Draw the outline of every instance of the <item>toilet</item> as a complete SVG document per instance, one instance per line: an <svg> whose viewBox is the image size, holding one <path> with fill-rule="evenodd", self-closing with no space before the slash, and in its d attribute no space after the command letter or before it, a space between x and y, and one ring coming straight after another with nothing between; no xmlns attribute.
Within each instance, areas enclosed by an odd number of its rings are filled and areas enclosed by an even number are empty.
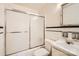
<svg viewBox="0 0 79 59"><path fill-rule="evenodd" d="M41 48L39 49L33 52L35 53L32 55L37 56L48 56L49 55L49 51L44 48Z"/></svg>

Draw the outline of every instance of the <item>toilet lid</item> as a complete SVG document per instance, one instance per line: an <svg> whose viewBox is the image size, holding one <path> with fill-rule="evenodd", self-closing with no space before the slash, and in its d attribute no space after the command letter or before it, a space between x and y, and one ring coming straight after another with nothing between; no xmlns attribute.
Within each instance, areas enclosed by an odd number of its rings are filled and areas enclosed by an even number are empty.
<svg viewBox="0 0 79 59"><path fill-rule="evenodd" d="M41 48L39 49L34 52L34 56L46 56L50 53L44 48Z"/></svg>

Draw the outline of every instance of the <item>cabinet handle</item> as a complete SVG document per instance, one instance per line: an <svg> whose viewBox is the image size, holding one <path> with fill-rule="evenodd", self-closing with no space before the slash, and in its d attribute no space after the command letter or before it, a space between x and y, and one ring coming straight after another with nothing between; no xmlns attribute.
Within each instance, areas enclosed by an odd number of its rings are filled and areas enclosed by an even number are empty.
<svg viewBox="0 0 79 59"><path fill-rule="evenodd" d="M8 32L11 33L27 33L29 31L17 31L15 32Z"/></svg>
<svg viewBox="0 0 79 59"><path fill-rule="evenodd" d="M3 29L3 26L0 26L0 29Z"/></svg>
<svg viewBox="0 0 79 59"><path fill-rule="evenodd" d="M20 32L9 32L12 33L22 33Z"/></svg>

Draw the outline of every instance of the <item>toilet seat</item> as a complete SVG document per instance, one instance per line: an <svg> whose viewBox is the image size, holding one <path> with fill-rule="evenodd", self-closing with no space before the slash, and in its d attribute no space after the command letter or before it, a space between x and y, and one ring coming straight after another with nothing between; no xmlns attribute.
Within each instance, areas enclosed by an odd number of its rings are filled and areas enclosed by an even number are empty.
<svg viewBox="0 0 79 59"><path fill-rule="evenodd" d="M45 48L41 48L35 51L34 52L34 56L48 56L49 54L49 53Z"/></svg>

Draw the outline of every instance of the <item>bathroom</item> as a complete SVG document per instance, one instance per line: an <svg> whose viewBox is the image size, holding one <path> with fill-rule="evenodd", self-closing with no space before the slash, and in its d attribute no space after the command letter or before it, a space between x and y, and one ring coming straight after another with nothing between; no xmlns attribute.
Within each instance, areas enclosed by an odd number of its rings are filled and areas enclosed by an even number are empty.
<svg viewBox="0 0 79 59"><path fill-rule="evenodd" d="M79 8L79 3L0 3L0 56L79 56L79 46L78 48L79 44L79 18L78 14L79 14L78 12Z"/></svg>

